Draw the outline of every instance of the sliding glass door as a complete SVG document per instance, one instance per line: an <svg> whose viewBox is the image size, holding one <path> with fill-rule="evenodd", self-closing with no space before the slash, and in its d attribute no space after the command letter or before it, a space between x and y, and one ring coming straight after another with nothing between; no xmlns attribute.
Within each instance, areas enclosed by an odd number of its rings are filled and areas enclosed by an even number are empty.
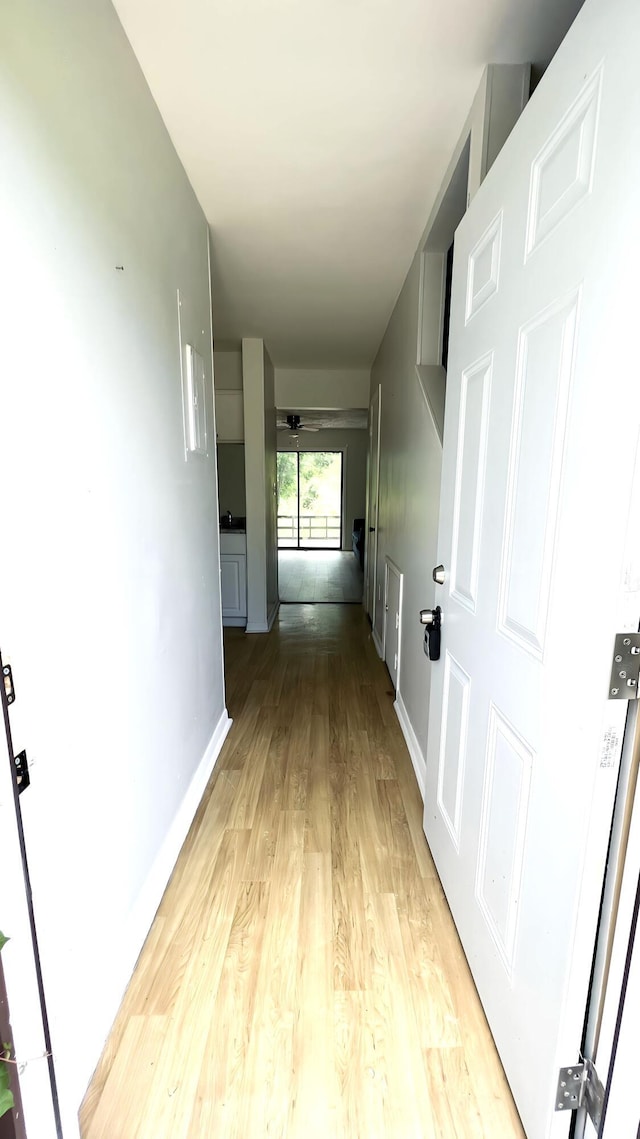
<svg viewBox="0 0 640 1139"><path fill-rule="evenodd" d="M343 491L342 452L314 451L279 451L277 456L278 512L278 548L317 549L340 549L342 544L342 495Z"/></svg>

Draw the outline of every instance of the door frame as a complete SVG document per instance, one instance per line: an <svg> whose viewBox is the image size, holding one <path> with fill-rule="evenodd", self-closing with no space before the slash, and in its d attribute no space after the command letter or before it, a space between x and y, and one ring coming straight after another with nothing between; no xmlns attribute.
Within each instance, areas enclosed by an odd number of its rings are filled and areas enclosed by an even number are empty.
<svg viewBox="0 0 640 1139"><path fill-rule="evenodd" d="M396 701L400 693L400 675L402 632L402 612L404 581L404 575L394 561L387 555L385 559L384 615L383 630L383 659L388 670L386 659L388 620L388 608L389 580L391 575L398 577L398 609L399 619L397 629L397 659L396 672L395 695Z"/></svg>
<svg viewBox="0 0 640 1139"><path fill-rule="evenodd" d="M629 703L603 897L582 1053L594 1061L600 1079L605 1087L605 1106L602 1127L603 1139L616 1139L620 1133L621 1112L629 1102L628 1087L629 1074L637 1067L637 1042L630 1024L634 1019L633 1010L640 998L640 934L637 929L640 904L640 709L636 701ZM596 1132L584 1110L577 1117L575 1139L594 1139ZM621 1085L625 1084L626 1071L626 1089L621 1094Z"/></svg>
<svg viewBox="0 0 640 1139"><path fill-rule="evenodd" d="M377 581L378 541L378 526L380 483L381 419L381 384L377 384L370 402L369 415L369 448L366 493L365 528L365 583L364 598L365 608L372 624L374 640L379 656L383 656L382 646L376 643L375 628L375 604ZM374 439L373 424L374 408L377 408L377 425ZM372 530L372 519L375 523Z"/></svg>
<svg viewBox="0 0 640 1139"><path fill-rule="evenodd" d="M637 1073L637 1009L640 1002L640 932L638 925L640 914L640 879L638 877L633 911L626 949L624 970L619 992L615 993L617 1008L611 1061L608 1073L600 1134L603 1139L618 1139L622 1135L634 1135L627 1128L627 1113L631 1102L631 1111L635 1111L636 1119L632 1124L636 1134L640 1134L640 1115L637 1099L629 1092ZM621 1130L621 1123L625 1129Z"/></svg>
<svg viewBox="0 0 640 1139"><path fill-rule="evenodd" d="M4 683L0 683L0 697L4 732L0 731L0 819L3 837L3 881L2 914L3 932L9 939L2 952L2 963L10 1007L13 1038L17 1059L28 1058L20 1076L20 1089L27 1135L43 1139L63 1139L62 1125L36 928L20 802L15 769L8 701ZM0 672L4 666L0 652Z"/></svg>

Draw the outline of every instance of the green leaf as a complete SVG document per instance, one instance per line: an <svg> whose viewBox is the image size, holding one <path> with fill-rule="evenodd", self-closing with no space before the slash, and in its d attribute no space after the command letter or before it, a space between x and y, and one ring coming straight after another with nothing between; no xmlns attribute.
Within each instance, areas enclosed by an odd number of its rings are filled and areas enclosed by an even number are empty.
<svg viewBox="0 0 640 1139"><path fill-rule="evenodd" d="M0 1117L1 1117L11 1110L14 1106L14 1098L12 1092L8 1089L4 1090L0 1090Z"/></svg>
<svg viewBox="0 0 640 1139"><path fill-rule="evenodd" d="M10 1088L10 1078L8 1066L4 1063L0 1061L0 1118L13 1108L14 1104L14 1098Z"/></svg>
<svg viewBox="0 0 640 1139"><path fill-rule="evenodd" d="M0 933L0 950L3 950L2 949L9 939L9 938L5 936L1 931Z"/></svg>

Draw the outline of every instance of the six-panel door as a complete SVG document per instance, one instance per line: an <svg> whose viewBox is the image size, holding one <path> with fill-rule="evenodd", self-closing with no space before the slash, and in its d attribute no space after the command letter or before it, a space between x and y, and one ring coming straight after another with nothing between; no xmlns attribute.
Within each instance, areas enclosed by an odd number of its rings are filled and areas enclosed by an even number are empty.
<svg viewBox="0 0 640 1139"><path fill-rule="evenodd" d="M433 664L425 805L426 833L529 1139L567 1133L553 1100L557 1069L578 1059L625 709L607 701L613 639L617 627L637 627L640 610L640 526L628 524L639 497L633 488L640 419L636 332L637 254L640 244L636 188L640 167L636 50L640 37L640 9L632 0L588 1L472 204L456 235L438 558L448 569L446 583L435 592L443 613L441 661Z"/></svg>

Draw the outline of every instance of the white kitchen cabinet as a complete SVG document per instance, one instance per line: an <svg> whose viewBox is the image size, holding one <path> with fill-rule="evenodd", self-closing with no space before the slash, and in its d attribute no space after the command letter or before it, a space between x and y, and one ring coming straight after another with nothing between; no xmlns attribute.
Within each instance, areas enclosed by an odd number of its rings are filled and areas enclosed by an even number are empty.
<svg viewBox="0 0 640 1139"><path fill-rule="evenodd" d="M216 430L218 441L238 442L244 440L244 415L243 392L234 390L221 390L215 389Z"/></svg>
<svg viewBox="0 0 640 1139"><path fill-rule="evenodd" d="M223 624L242 626L246 625L247 609L246 557L246 534L236 533L221 533L220 540L221 591Z"/></svg>

